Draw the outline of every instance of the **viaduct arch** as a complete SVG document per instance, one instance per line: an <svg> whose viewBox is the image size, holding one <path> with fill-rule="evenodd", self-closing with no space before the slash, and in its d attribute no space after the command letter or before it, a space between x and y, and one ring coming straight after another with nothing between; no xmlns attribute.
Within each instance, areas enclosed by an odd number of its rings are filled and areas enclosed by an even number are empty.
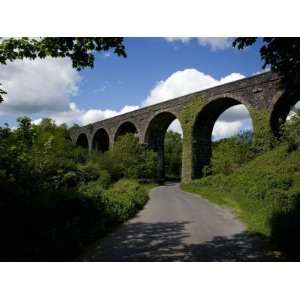
<svg viewBox="0 0 300 300"><path fill-rule="evenodd" d="M128 133L130 133L138 135L138 131L137 126L133 123L135 122L130 121L126 121L124 122L118 126L114 135L114 139L112 140L116 141L119 137Z"/></svg>
<svg viewBox="0 0 300 300"><path fill-rule="evenodd" d="M84 148L88 149L89 147L89 143L87 135L84 133L80 133L76 140L76 144Z"/></svg>
<svg viewBox="0 0 300 300"><path fill-rule="evenodd" d="M94 134L92 138L92 149L96 151L97 152L104 152L108 150L109 149L110 141L109 136L105 128L99 128Z"/></svg>
<svg viewBox="0 0 300 300"><path fill-rule="evenodd" d="M144 143L151 149L158 152L159 162L158 168L159 178L165 178L164 169L164 143L165 135L169 126L177 117L174 113L167 111L162 111L155 114L147 124L146 129L145 135L143 138Z"/></svg>
<svg viewBox="0 0 300 300"><path fill-rule="evenodd" d="M172 121L177 118L181 125L183 132L182 171L182 182L188 182L194 178L201 177L203 168L209 162L211 154L211 136L214 125L220 114L230 107L239 104L244 104L248 110L252 120L253 130L253 144L270 146L272 136L278 135L280 126L285 120L290 109L300 98L300 91L284 91L280 84L280 78L275 73L268 72L197 92L136 110L128 113L73 129L70 134L73 142L90 150L105 151L112 146L116 139L123 134L130 132L136 134L141 142L159 153L160 165L159 172L163 177L163 143L166 130Z"/></svg>

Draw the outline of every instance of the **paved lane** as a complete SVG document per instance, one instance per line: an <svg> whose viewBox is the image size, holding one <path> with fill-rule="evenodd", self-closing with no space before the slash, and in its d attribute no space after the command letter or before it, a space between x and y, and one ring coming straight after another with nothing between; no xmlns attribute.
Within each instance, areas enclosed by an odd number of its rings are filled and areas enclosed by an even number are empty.
<svg viewBox="0 0 300 300"><path fill-rule="evenodd" d="M150 200L142 211L135 217L119 227L92 247L81 257L81 261L246 261L273 260L265 253L262 241L258 238L251 237L245 231L245 227L227 210L211 203L206 200L188 193L181 191L178 184L169 184L153 189L150 193Z"/></svg>

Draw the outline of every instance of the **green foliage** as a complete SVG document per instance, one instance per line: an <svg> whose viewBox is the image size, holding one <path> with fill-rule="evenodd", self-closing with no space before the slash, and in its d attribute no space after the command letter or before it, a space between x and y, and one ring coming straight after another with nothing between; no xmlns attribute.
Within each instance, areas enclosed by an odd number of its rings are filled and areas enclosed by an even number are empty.
<svg viewBox="0 0 300 300"><path fill-rule="evenodd" d="M7 94L4 90L0 88L0 104L3 100L3 95L6 95ZM0 85L1 87L1 82Z"/></svg>
<svg viewBox="0 0 300 300"><path fill-rule="evenodd" d="M144 204L148 198L146 189L135 180L122 179L116 183L121 177L128 176L139 178L146 176L152 176L156 167L156 157L152 151L148 151L139 145L133 136L126 137L117 144L116 152L110 151L101 155L94 153L89 154L86 150L73 144L68 137L68 128L64 125L57 126L51 119L43 119L39 125L31 124L30 118L18 118L18 127L14 131L7 127L0 128L0 187L1 191L0 206L0 232L2 239L2 246L0 250L0 260L68 260L73 259L83 250L85 246L106 233L115 225L124 221L135 214ZM121 157L118 151L122 151L125 157ZM131 168L128 172L125 168Z"/></svg>
<svg viewBox="0 0 300 300"><path fill-rule="evenodd" d="M225 205L234 208L237 214L247 225L249 230L254 233L262 234L269 238L275 248L283 251L289 255L291 259L300 258L300 245L298 237L300 233L300 151L300 143L299 134L300 122L296 121L292 122L288 122L284 130L285 134L277 147L262 154L236 168L234 172L226 174L220 168L218 173L212 176L208 176L202 179L193 181L189 184L183 185L183 188L189 191L198 193L217 203ZM226 157L225 150L219 148L220 154L222 150ZM224 143L220 143L220 147Z"/></svg>
<svg viewBox="0 0 300 300"><path fill-rule="evenodd" d="M282 78L282 82L285 87L293 89L295 88L298 89L300 81L300 38L282 37L265 37L261 39L263 44L260 49L260 53L261 57L264 62L263 68L270 66L272 71L277 72ZM239 49L243 49L252 45L256 42L257 38L250 37L239 37L234 40L233 45Z"/></svg>
<svg viewBox="0 0 300 300"><path fill-rule="evenodd" d="M127 57L126 56L125 48L123 44L123 38L117 37L46 37L37 39L24 37L22 38L11 38L3 39L0 44L0 63L4 65L8 61L27 58L32 59L49 57L69 57L72 61L73 67L79 70L85 67L94 67L95 51L106 51L112 49L119 56Z"/></svg>
<svg viewBox="0 0 300 300"><path fill-rule="evenodd" d="M180 134L172 131L168 131L166 134L164 143L164 149L165 169L165 173L167 177L175 179L179 179L181 175L182 153L182 138Z"/></svg>
<svg viewBox="0 0 300 300"><path fill-rule="evenodd" d="M158 158L156 153L151 150L147 150L144 146L140 144L137 137L132 134L127 134L120 137L115 143L112 150L108 154L110 157L109 161L113 163L109 167L113 169L111 173L115 173L118 178L125 177L129 178L150 179L155 179L157 174L157 162Z"/></svg>
<svg viewBox="0 0 300 300"><path fill-rule="evenodd" d="M247 132L238 136L221 140L213 143L212 148L213 148L211 162L209 170L206 170L206 174L220 174L228 175L232 173L238 169L242 165L247 162L253 158L253 153L251 147L251 138L249 141L249 134Z"/></svg>
<svg viewBox="0 0 300 300"><path fill-rule="evenodd" d="M106 199L107 209L106 213L110 216L111 219L115 219L115 222L121 222L126 220L131 217L139 210L143 207L146 202L148 198L146 190L136 181L132 179L123 179L115 183L109 190L105 191L104 196Z"/></svg>
<svg viewBox="0 0 300 300"><path fill-rule="evenodd" d="M194 159L193 138L193 127L196 120L198 114L207 102L205 98L197 96L199 97L194 97L193 101L186 106L179 116L179 120L182 127L183 132L182 155L182 182L188 182L192 179L193 175L193 163Z"/></svg>

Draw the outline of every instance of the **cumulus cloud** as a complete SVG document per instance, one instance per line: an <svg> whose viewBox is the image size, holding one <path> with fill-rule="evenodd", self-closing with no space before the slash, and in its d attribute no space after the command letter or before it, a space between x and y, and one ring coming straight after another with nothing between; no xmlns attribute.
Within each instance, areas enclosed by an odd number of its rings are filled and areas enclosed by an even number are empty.
<svg viewBox="0 0 300 300"><path fill-rule="evenodd" d="M238 105L231 107L224 112L224 113L220 115L219 120L226 122L232 122L238 120L244 120L249 119L249 113L245 106L243 105Z"/></svg>
<svg viewBox="0 0 300 300"><path fill-rule="evenodd" d="M86 110L78 108L78 107L75 103L71 102L69 106L68 110L64 111L54 114L50 114L49 117L54 120L56 124L61 125L59 124L65 123L71 126L75 123L82 125L87 125L87 124L103 120L109 118L135 110L140 108L137 106L130 106L126 105L119 111L107 109L106 110L96 109L92 109ZM32 122L38 124L41 120L41 119L37 119Z"/></svg>
<svg viewBox="0 0 300 300"><path fill-rule="evenodd" d="M76 95L78 91L78 85L80 78L79 73L73 69L70 59L66 58L48 58L32 60L27 59L10 62L0 68L0 81L3 87L8 93L5 97L5 102L0 105L0 114L10 113L23 114L28 114L42 112L46 111L51 112L58 112L68 109L70 97Z"/></svg>
<svg viewBox="0 0 300 300"><path fill-rule="evenodd" d="M198 43L202 46L204 46L208 47L214 51L219 50L223 50L232 46L232 41L233 39L229 37L198 37L194 38L188 37L166 37L165 39L170 42L178 42L187 43L193 39L196 39Z"/></svg>
<svg viewBox="0 0 300 300"><path fill-rule="evenodd" d="M69 125L76 123L83 125L119 115L139 108L139 106L126 105L120 111L107 109L106 110L96 109L91 109L87 110L81 109L74 103L70 101L71 97L78 93L80 77L78 72L72 66L70 59L66 58L47 58L32 60L17 60L1 67L0 72L0 81L5 89L9 93L5 97L5 101L0 106L0 114L32 114L39 113L54 119L57 124L66 123ZM40 122L41 118L32 121L36 124Z"/></svg>
<svg viewBox="0 0 300 300"><path fill-rule="evenodd" d="M184 70L175 72L166 79L158 82L150 92L143 104L145 106L154 104L191 93L226 83L244 78L245 76L239 73L232 73L219 79L219 80L207 74L205 74L195 69L186 69ZM214 139L231 136L244 129L249 122L249 114L247 109L242 105L237 105L226 110L220 117L216 123L213 132ZM181 133L183 132L177 119L170 125L169 129Z"/></svg>
<svg viewBox="0 0 300 300"><path fill-rule="evenodd" d="M242 122L240 121L227 122L221 121L217 121L214 126L213 133L212 133L214 141L222 138L226 138L238 134L242 127Z"/></svg>
<svg viewBox="0 0 300 300"><path fill-rule="evenodd" d="M178 119L175 119L170 125L168 129L168 131L172 131L177 132L182 135L182 128L180 124Z"/></svg>
<svg viewBox="0 0 300 300"><path fill-rule="evenodd" d="M244 78L245 76L239 73L232 73L218 80L207 74L205 74L195 69L191 68L180 71L178 71L169 76L167 79L159 81L156 85L150 92L143 104L146 105L151 105L177 97L219 85L240 79Z"/></svg>

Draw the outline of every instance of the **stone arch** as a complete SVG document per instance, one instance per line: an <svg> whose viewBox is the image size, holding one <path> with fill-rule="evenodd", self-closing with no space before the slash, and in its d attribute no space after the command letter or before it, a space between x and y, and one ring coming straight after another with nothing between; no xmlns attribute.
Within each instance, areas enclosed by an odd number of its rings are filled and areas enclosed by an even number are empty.
<svg viewBox="0 0 300 300"><path fill-rule="evenodd" d="M81 133L78 137L76 141L76 145L78 145L82 147L87 149L89 148L89 144L87 135L85 133Z"/></svg>
<svg viewBox="0 0 300 300"><path fill-rule="evenodd" d="M147 125L145 133L144 142L148 147L158 153L159 159L158 171L158 175L160 179L164 179L165 175L164 170L164 140L166 132L169 126L177 117L174 113L166 111L162 111L164 112L160 112L154 116L152 118Z"/></svg>
<svg viewBox="0 0 300 300"><path fill-rule="evenodd" d="M241 98L230 95L223 95L221 96L212 98L207 101L196 115L191 129L192 155L192 178L199 178L203 176L203 168L210 163L210 159L212 154L212 134L214 126L217 120L221 114L231 107L238 105L244 105L247 109L251 118L253 128L253 120L251 116L251 110L248 103Z"/></svg>
<svg viewBox="0 0 300 300"><path fill-rule="evenodd" d="M110 141L109 136L109 135L105 129L103 128L101 128L97 130L92 138L92 149L98 152L102 152L102 153L108 150L109 150Z"/></svg>
<svg viewBox="0 0 300 300"><path fill-rule="evenodd" d="M272 132L275 136L275 137L279 137L280 135L280 129L283 124L284 124L291 109L300 99L300 91L298 90L299 91L289 92L285 92L281 91L276 94L275 97L272 102L273 106L271 112L270 121L270 125Z"/></svg>
<svg viewBox="0 0 300 300"><path fill-rule="evenodd" d="M131 121L127 121L123 123L118 127L114 136L114 140L115 142L118 138L119 137L128 133L137 134L138 134L137 126L132 122Z"/></svg>

